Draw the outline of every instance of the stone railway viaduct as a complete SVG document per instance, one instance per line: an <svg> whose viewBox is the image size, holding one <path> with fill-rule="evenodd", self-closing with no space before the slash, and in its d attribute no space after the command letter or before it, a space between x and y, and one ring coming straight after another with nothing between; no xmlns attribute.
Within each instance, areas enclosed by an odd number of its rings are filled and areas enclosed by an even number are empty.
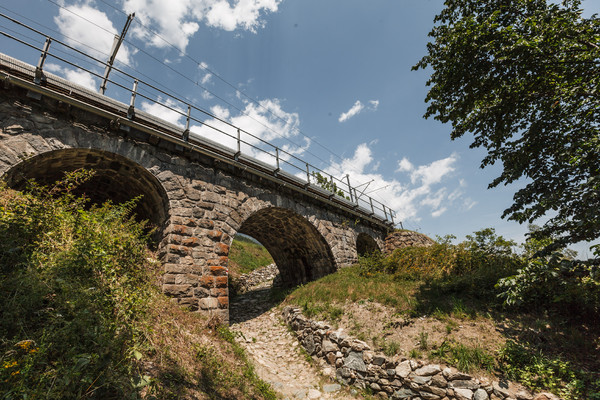
<svg viewBox="0 0 600 400"><path fill-rule="evenodd" d="M142 195L136 213L156 227L155 241L164 270L162 290L181 305L229 320L228 275L228 254L233 237L238 233L248 234L261 242L274 258L284 282L296 284L317 278L357 261L357 254L377 248L383 249L383 242L392 225L384 219L310 184L301 185L292 175L267 173L265 166L201 139L187 141L181 140L181 129L161 122L147 114L137 111L134 119L126 118L128 106L51 76L41 85L34 84L35 68L0 54L0 178L15 188L22 188L27 180L33 178L42 183L49 183L61 178L65 172L81 168L93 169L96 173L93 179L81 188L92 201L101 202L110 199L117 203Z"/></svg>

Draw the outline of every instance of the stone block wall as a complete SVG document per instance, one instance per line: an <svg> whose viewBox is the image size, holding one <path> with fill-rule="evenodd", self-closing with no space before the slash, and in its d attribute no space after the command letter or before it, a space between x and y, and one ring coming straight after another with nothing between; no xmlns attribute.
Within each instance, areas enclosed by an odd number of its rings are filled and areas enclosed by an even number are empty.
<svg viewBox="0 0 600 400"><path fill-rule="evenodd" d="M417 232L404 230L402 231L396 231L391 233L386 237L385 242L385 254L391 254L395 249L413 246L421 247L425 247L433 245L435 241L423 234Z"/></svg>
<svg viewBox="0 0 600 400"><path fill-rule="evenodd" d="M283 310L282 315L284 320L296 334L301 344L308 354L329 364L339 382L363 389L368 389L377 396L384 399L430 400L561 400L547 392L534 396L522 387L505 381L492 382L484 378L477 379L471 375L460 372L455 369L400 357L390 357L374 353L366 343L351 337L340 331L335 331L326 323L309 320L302 315L299 309L287 306Z"/></svg>

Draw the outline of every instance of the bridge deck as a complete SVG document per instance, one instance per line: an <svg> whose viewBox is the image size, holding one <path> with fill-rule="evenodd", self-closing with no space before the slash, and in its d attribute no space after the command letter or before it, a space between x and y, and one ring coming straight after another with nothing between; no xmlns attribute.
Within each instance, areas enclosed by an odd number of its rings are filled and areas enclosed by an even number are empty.
<svg viewBox="0 0 600 400"><path fill-rule="evenodd" d="M394 224L387 216L383 217L361 206L292 174L252 157L235 151L212 140L196 135L184 139L184 132L181 127L170 123L136 108L133 116L129 115L130 106L75 84L53 74L44 71L41 83L36 83L36 67L0 53L0 80L27 89L32 96L45 96L59 100L78 108L112 120L122 130L127 131L132 128L170 142L220 161L242 168L251 173L273 181L307 195L319 201L335 207L382 227L391 228Z"/></svg>

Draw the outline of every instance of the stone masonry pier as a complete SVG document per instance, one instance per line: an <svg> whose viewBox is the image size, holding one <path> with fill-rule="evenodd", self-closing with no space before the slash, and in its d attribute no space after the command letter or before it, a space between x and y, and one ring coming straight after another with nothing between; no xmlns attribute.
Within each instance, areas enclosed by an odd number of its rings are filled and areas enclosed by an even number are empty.
<svg viewBox="0 0 600 400"><path fill-rule="evenodd" d="M164 268L163 291L184 306L228 320L228 253L234 234L243 233L253 236L269 250L280 270L283 281L289 284L296 284L317 278L357 261L357 254L382 248L390 225L367 214L363 215L350 208L338 207L311 194L256 173L235 162L225 162L207 152L194 151L162 136L121 124L119 117L107 112L97 112L74 101L63 101L60 96L49 96L42 90L35 92L25 86L13 84L14 79L6 74L0 76L0 178L15 188L23 188L27 180L32 178L43 184L54 182L66 172L81 168L93 169L97 174L81 190L96 203L110 199L118 203L140 196L136 213L156 227L155 242Z"/></svg>

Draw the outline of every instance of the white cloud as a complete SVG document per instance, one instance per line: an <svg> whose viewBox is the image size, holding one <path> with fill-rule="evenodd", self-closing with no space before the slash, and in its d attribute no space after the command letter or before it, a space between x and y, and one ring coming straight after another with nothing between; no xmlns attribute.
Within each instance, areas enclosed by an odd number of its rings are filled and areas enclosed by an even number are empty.
<svg viewBox="0 0 600 400"><path fill-rule="evenodd" d="M439 217L440 216L445 212L447 211L447 208L445 207L443 207L431 213L431 216L435 218Z"/></svg>
<svg viewBox="0 0 600 400"><path fill-rule="evenodd" d="M59 65L51 63L46 63L44 67L47 71L52 72L58 75L63 77L69 81L84 87L90 90L94 91L98 91L99 85L94 76L94 75L82 70L77 70L59 66Z"/></svg>
<svg viewBox="0 0 600 400"><path fill-rule="evenodd" d="M94 8L88 4L81 4L68 6L59 9L59 14L53 19L60 32L65 36L65 40L68 44L104 61L107 61L114 41L114 36L118 34L117 30L105 13ZM126 63L130 63L131 59L131 53L127 46L122 44L117 55L117 60Z"/></svg>
<svg viewBox="0 0 600 400"><path fill-rule="evenodd" d="M413 170L414 168L413 164L405 157L398 162L399 168L398 166L397 172L408 172Z"/></svg>
<svg viewBox="0 0 600 400"><path fill-rule="evenodd" d="M365 109L365 105L358 99L351 108L346 112L342 113L339 117L338 121L341 123L346 121L362 112L366 109L373 111L377 110L379 104L379 100L371 100L367 103L369 103L369 107Z"/></svg>
<svg viewBox="0 0 600 400"><path fill-rule="evenodd" d="M414 170L411 176L412 184L420 180L423 184L429 186L440 182L443 177L455 170L454 164L458 158L456 154L454 154L444 159L435 161L427 165L421 166Z"/></svg>
<svg viewBox="0 0 600 400"><path fill-rule="evenodd" d="M154 116L164 120L172 124L183 127L184 125L182 122L185 117L184 116L186 112L178 103L171 99L162 100L159 96L158 101L165 104L167 107L164 106L158 103L153 103L145 101L141 102L140 108L144 111L149 113Z"/></svg>
<svg viewBox="0 0 600 400"><path fill-rule="evenodd" d="M228 31L239 29L255 32L259 28L263 27L265 23L262 17L265 13L276 12L282 0L234 0L232 5L230 0L179 0L175 1L161 0L124 0L123 9L128 13L136 12L136 16L142 24L153 27L165 40L174 45L182 51L185 51L190 39L198 30L201 23ZM134 25L132 31L137 37L144 38L151 45L159 48L169 46L164 40L148 32L139 25Z"/></svg>
<svg viewBox="0 0 600 400"><path fill-rule="evenodd" d="M364 108L364 106L358 99L353 106L346 112L341 114L338 121L340 122L344 122L356 115L360 113Z"/></svg>
<svg viewBox="0 0 600 400"><path fill-rule="evenodd" d="M362 185L358 191L360 205L369 209L368 195L380 201L397 212L396 222L406 220L419 221L425 213L434 218L439 217L453 207L464 209L466 204L460 191L461 182L452 176L458 156L453 154L446 158L434 161L425 165L415 166L405 157L398 161L398 172L406 174L408 179L404 182L397 179L385 177L376 171L377 163L368 145L364 143L357 147L352 157L346 158L339 162L331 162L330 166L325 169L326 173L342 179L336 184L346 191L345 175L349 173L352 186L356 186L371 181L370 185ZM456 188L450 192L449 188Z"/></svg>
<svg viewBox="0 0 600 400"><path fill-rule="evenodd" d="M274 148L262 142L267 141L276 145L282 140L294 138L299 135L299 117L297 113L289 113L283 110L278 99L267 99L259 102L259 104L247 101L243 112L232 116L229 110L220 106L211 107L211 113L220 119L225 120L242 129L240 137L242 141L241 150L243 154L257 158L264 162L275 165ZM226 124L216 119L205 120L202 126L194 125L189 129L193 135L209 139L229 148L237 149L237 130ZM294 155L299 155L305 152L310 145L310 140L305 139L303 144L297 146L289 143L279 144L280 149ZM290 157L281 152L280 157L285 160Z"/></svg>

